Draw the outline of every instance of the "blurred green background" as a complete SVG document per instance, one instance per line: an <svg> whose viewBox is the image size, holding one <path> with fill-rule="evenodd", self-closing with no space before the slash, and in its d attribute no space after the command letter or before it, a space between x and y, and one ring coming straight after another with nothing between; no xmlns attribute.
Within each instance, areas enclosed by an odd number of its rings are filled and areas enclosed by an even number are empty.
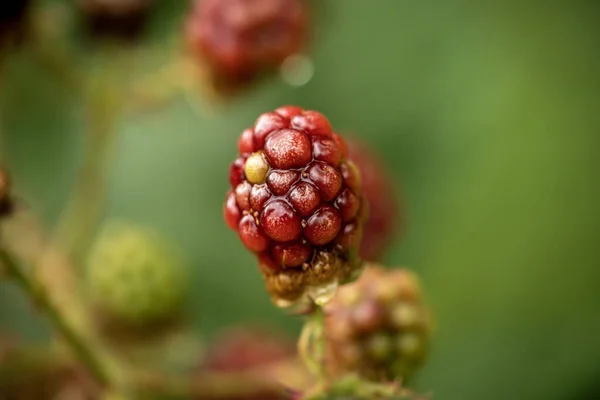
<svg viewBox="0 0 600 400"><path fill-rule="evenodd" d="M126 218L160 228L184 249L192 271L189 313L196 329L207 336L226 325L247 322L279 325L295 333L301 322L272 307L253 259L222 220L221 207L228 184L226 169L235 156L237 136L261 113L289 103L324 112L337 130L347 130L370 142L390 166L406 199L407 233L385 254L387 264L411 266L421 274L437 323L432 354L417 383L421 390L433 392L438 399L600 399L600 301L598 152L600 148L600 3L592 1L506 2L469 1L329 0L313 3L315 29L310 53L316 65L314 78L300 89L288 86L275 77L254 88L215 113L201 111L182 100L165 109L124 119L120 125L119 149L112 165L108 217ZM7 60L2 84L4 152L16 178L18 193L52 225L67 200L83 152L85 120L79 103L23 52ZM44 328L17 290L6 284L0 287L0 318L3 328L35 338L43 337ZM163 2L152 22L148 46L165 44L177 33L188 2Z"/></svg>

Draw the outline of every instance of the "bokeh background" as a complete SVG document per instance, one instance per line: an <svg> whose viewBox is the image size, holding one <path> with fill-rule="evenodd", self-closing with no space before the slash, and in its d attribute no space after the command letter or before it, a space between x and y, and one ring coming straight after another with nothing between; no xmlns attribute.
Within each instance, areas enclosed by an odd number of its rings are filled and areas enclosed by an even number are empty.
<svg viewBox="0 0 600 400"><path fill-rule="evenodd" d="M337 130L346 130L369 142L391 168L406 204L407 233L386 252L386 264L413 267L421 276L437 322L432 354L416 385L445 400L488 399L586 400L600 398L600 232L598 154L600 147L600 4L593 1L503 2L471 1L328 0L313 3L313 38L310 50L316 73L307 85L293 88L274 76L215 110L200 97L193 104L183 99L152 113L130 116L121 120L118 151L111 166L108 217L129 219L161 229L182 247L190 266L191 288L187 312L197 332L210 336L223 326L245 322L266 324L296 333L301 322L272 307L251 256L222 220L222 204L227 186L227 167L234 157L238 135L261 113L289 103L324 112ZM68 198L82 154L85 124L81 104L23 51L5 62L1 87L4 152L15 177L18 192L50 227L57 219ZM150 24L149 38L139 46L154 46L154 58L138 61L140 70L164 63L177 52L167 50L179 32L187 1L162 1ZM7 284L0 285L0 328L41 341L49 331L18 291ZM92 48L80 42L80 59L85 60Z"/></svg>

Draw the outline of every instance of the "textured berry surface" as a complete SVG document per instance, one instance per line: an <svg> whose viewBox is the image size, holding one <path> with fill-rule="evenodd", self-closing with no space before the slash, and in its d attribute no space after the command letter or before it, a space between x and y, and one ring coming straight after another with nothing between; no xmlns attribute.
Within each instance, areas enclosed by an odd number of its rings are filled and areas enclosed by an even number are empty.
<svg viewBox="0 0 600 400"><path fill-rule="evenodd" d="M333 300L325 306L326 322L328 365L334 373L356 372L369 379L378 380L408 379L423 362L427 352L430 330L429 313L423 302L418 281L412 273L403 269L387 270L370 264L357 282L339 289Z"/></svg>
<svg viewBox="0 0 600 400"><path fill-rule="evenodd" d="M234 87L252 81L261 72L278 67L289 56L300 51L306 41L307 13L305 0L195 0L187 24L187 39L193 52L208 64L217 85Z"/></svg>
<svg viewBox="0 0 600 400"><path fill-rule="evenodd" d="M296 344L283 335L278 335L272 331L264 328L240 326L238 327L230 328L220 334L216 342L212 343L206 358L206 368L212 371L227 372L242 372L251 369L260 370L266 373L266 367L296 356ZM280 393L257 393L249 396L241 397L218 398L225 400L277 400L281 399Z"/></svg>
<svg viewBox="0 0 600 400"><path fill-rule="evenodd" d="M90 293L95 305L106 315L128 325L143 325L169 318L178 313L185 290L185 270L176 252L169 247L165 239L153 231L121 223L113 223L105 227L91 252L87 276Z"/></svg>
<svg viewBox="0 0 600 400"><path fill-rule="evenodd" d="M357 256L364 210L358 169L347 158L347 151L343 139L333 132L329 121L320 113L291 106L286 106L259 116L252 128L247 129L241 134L238 144L239 156L231 165L229 174L231 186L224 207L224 216L228 225L239 234L240 239L247 249L257 254L268 289L275 302L284 306L307 300L326 301L327 293L323 294L323 287L334 289L337 284L353 279L360 269L361 263Z"/></svg>
<svg viewBox="0 0 600 400"><path fill-rule="evenodd" d="M359 252L360 256L366 260L375 261L380 259L384 250L394 238L395 234L402 230L402 218L399 200L396 195L391 174L375 152L364 143L354 140L348 140L349 155L361 172L363 191L369 206L368 217L364 226L364 232Z"/></svg>
<svg viewBox="0 0 600 400"><path fill-rule="evenodd" d="M79 0L79 5L86 19L87 26L93 35L131 39L137 37L142 31L147 21L150 9L153 4L154 0Z"/></svg>

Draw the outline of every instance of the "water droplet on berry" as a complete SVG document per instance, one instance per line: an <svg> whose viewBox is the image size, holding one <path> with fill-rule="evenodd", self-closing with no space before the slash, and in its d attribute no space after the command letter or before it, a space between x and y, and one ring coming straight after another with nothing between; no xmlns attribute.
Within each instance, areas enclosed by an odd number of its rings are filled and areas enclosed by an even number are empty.
<svg viewBox="0 0 600 400"><path fill-rule="evenodd" d="M308 296L312 298L317 305L323 306L333 299L336 293L337 289L339 285L337 280L320 286L315 286L308 288Z"/></svg>

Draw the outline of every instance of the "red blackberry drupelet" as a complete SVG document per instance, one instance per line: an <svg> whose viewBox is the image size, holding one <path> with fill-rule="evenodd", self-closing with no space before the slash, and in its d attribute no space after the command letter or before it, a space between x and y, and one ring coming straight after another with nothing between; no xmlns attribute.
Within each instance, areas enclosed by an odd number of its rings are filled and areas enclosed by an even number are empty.
<svg viewBox="0 0 600 400"><path fill-rule="evenodd" d="M305 0L195 0L186 27L186 35L192 52L208 65L212 82L216 89L224 91L235 89L254 80L261 73L279 67L285 59L301 50L306 42L307 20L307 9Z"/></svg>
<svg viewBox="0 0 600 400"><path fill-rule="evenodd" d="M334 293L337 285L353 280L359 275L362 263L357 256L365 213L360 174L354 163L347 158L348 154L344 140L333 132L328 119L320 113L293 106L286 106L260 116L253 127L245 130L238 139L239 157L231 164L229 177L231 185L224 207L224 216L229 226L238 233L243 244L258 257L260 268L266 281L267 288L276 304L283 307L314 301L319 304L325 303Z"/></svg>
<svg viewBox="0 0 600 400"><path fill-rule="evenodd" d="M394 181L391 174L375 151L364 143L355 139L347 140L350 158L355 162L361 172L363 189L368 205L368 215L364 227L364 232L359 251L360 257L366 260L375 261L379 260L383 252L393 239L395 235L401 233L403 226L403 218L401 204L395 192Z"/></svg>

